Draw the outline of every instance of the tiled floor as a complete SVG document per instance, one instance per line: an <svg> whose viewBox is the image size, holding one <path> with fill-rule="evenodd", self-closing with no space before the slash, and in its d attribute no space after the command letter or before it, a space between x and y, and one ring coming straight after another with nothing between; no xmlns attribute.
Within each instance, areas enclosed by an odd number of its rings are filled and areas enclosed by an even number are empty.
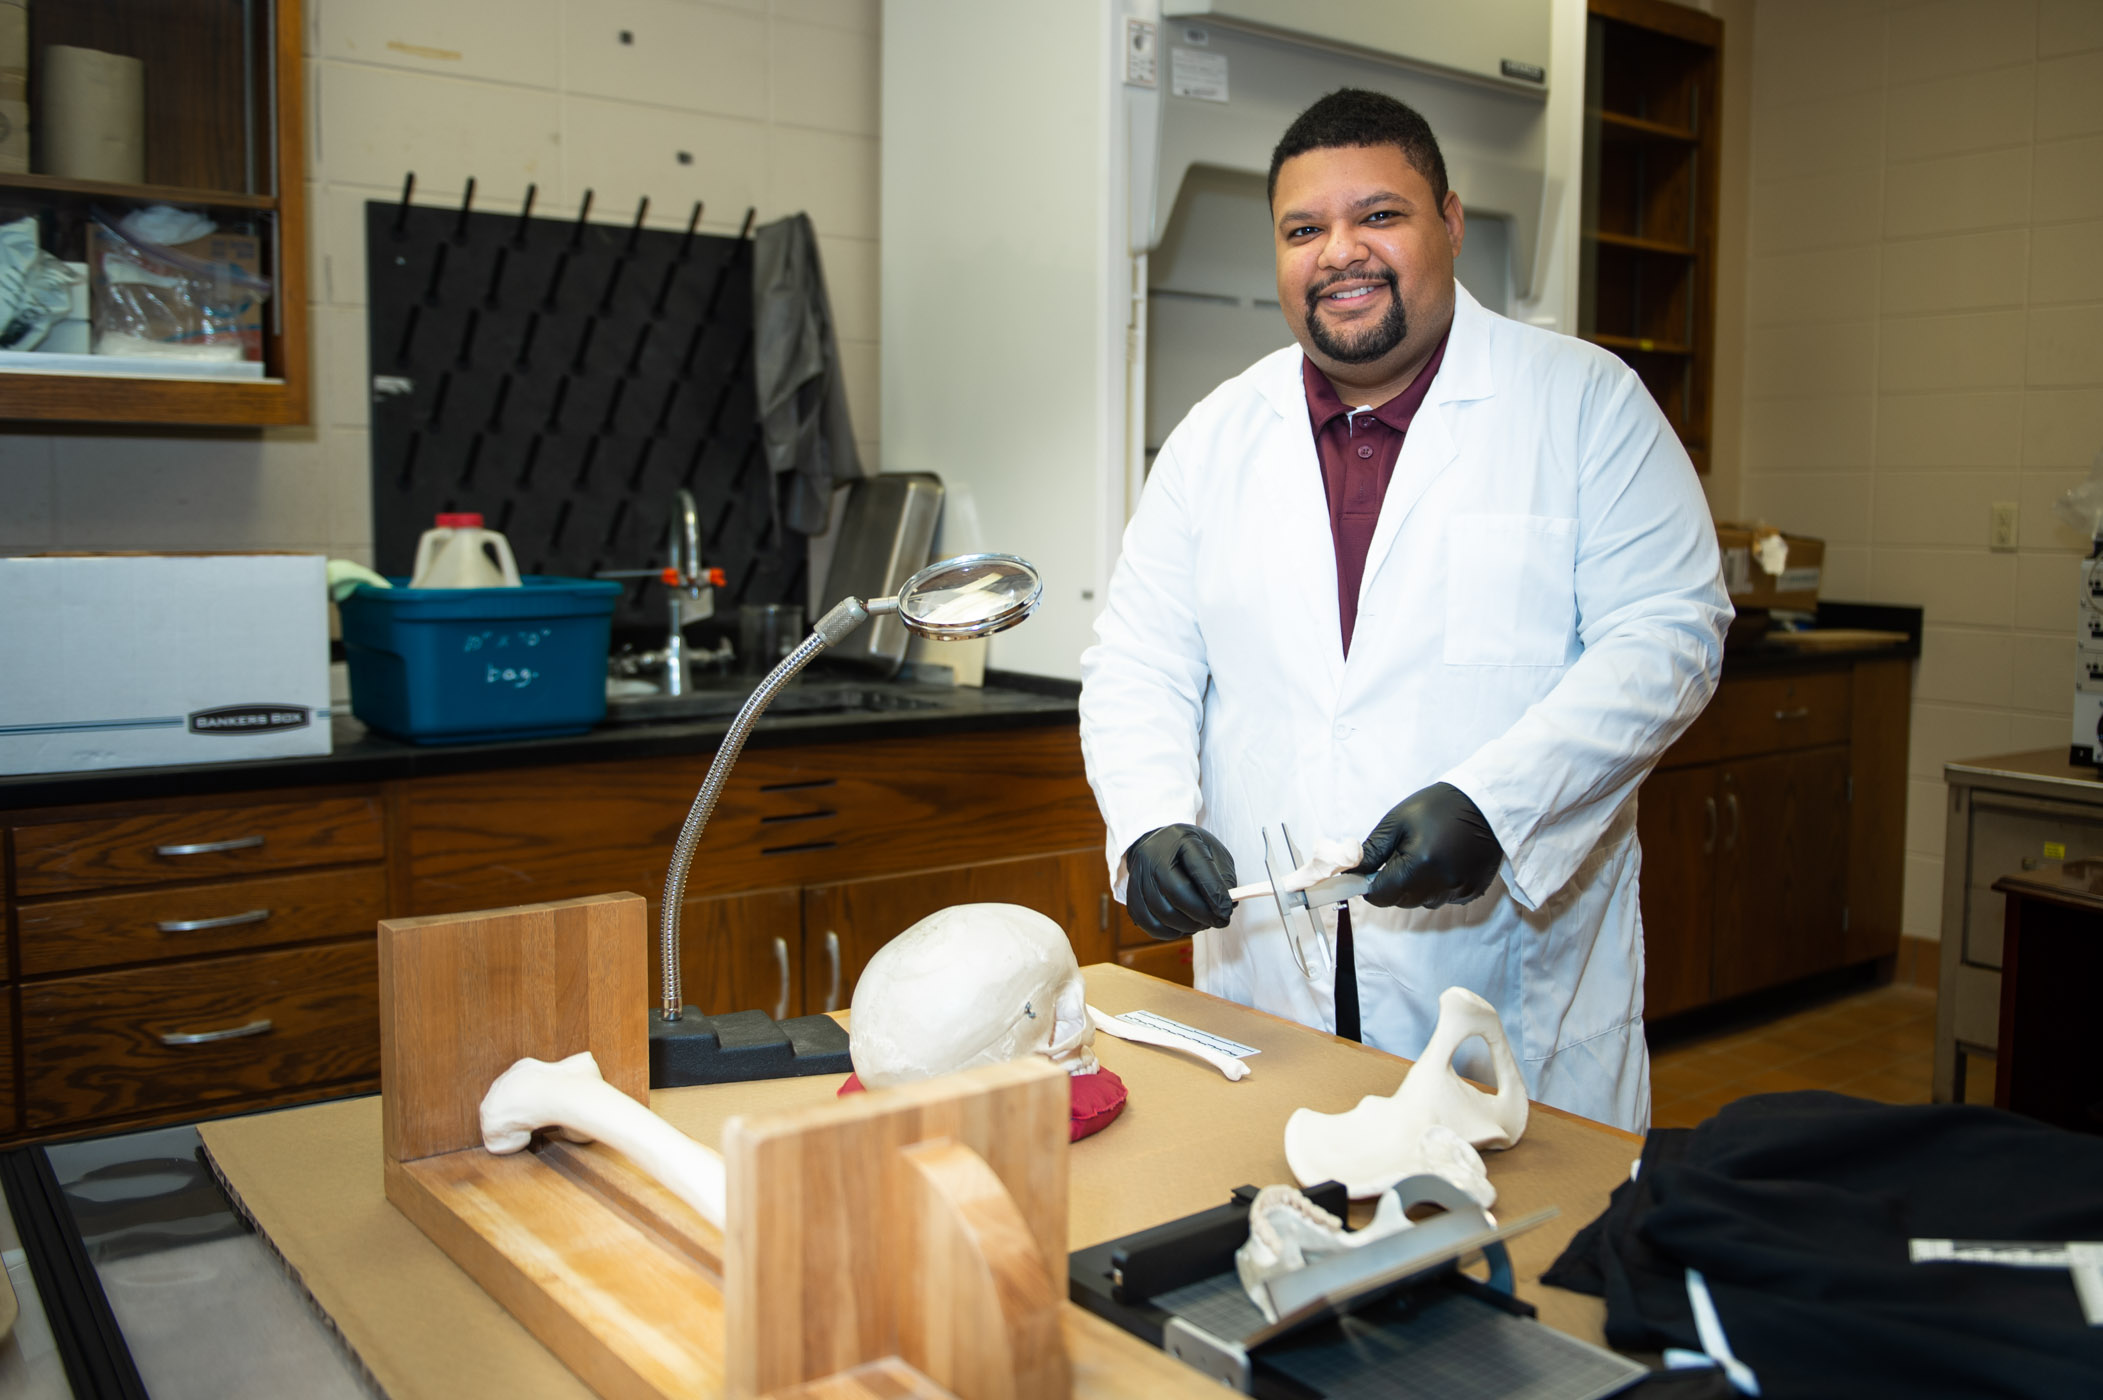
<svg viewBox="0 0 2103 1400"><path fill-rule="evenodd" d="M1755 1025L1734 1027L1654 1051L1652 1061L1653 1125L1691 1128L1725 1104L1747 1094L1807 1089L1828 1089L1891 1103L1929 1102L1936 998L1934 990L1896 983L1850 994Z"/></svg>

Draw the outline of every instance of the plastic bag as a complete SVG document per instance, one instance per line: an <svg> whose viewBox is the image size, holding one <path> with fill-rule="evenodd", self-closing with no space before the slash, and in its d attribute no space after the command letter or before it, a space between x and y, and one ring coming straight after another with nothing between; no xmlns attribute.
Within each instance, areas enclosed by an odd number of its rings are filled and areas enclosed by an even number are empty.
<svg viewBox="0 0 2103 1400"><path fill-rule="evenodd" d="M157 243L131 230L139 224L130 218L120 225L97 216L90 245L90 266L96 292L92 315L95 354L142 355L213 361L261 360L262 356L261 309L272 291L270 282L253 272L258 242L246 236L210 234L175 247Z"/></svg>
<svg viewBox="0 0 2103 1400"><path fill-rule="evenodd" d="M2103 533L2103 451L2099 451L2092 462L2088 479L2062 494L2052 507L2054 516L2081 533L2083 537L2095 542Z"/></svg>

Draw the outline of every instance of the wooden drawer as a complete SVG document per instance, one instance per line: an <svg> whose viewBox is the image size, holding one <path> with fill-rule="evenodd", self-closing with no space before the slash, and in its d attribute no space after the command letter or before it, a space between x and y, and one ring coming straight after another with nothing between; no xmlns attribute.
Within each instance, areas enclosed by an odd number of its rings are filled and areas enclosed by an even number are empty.
<svg viewBox="0 0 2103 1400"><path fill-rule="evenodd" d="M12 988L0 988L0 1135L15 1132L19 1126L17 1098L14 1023L14 993Z"/></svg>
<svg viewBox="0 0 2103 1400"><path fill-rule="evenodd" d="M151 891L96 895L23 905L16 911L23 977L127 964L181 958L371 932L386 912L386 881L383 867L369 867L170 887Z"/></svg>
<svg viewBox="0 0 2103 1400"><path fill-rule="evenodd" d="M1842 670L1732 679L1722 683L1707 709L1665 755L1660 767L1673 767L1770 752L1849 742L1851 719L1852 671Z"/></svg>
<svg viewBox="0 0 2103 1400"><path fill-rule="evenodd" d="M380 862L385 856L381 800L375 795L305 802L195 808L130 816L16 826L14 833L16 896L26 898L94 889L233 876L317 865Z"/></svg>
<svg viewBox="0 0 2103 1400"><path fill-rule="evenodd" d="M1171 942L1153 942L1146 946L1124 948L1117 954L1117 962L1123 966L1168 981L1187 986L1194 985L1194 949L1192 940L1188 938Z"/></svg>
<svg viewBox="0 0 2103 1400"><path fill-rule="evenodd" d="M371 1079L379 1072L376 943L369 938L352 943L236 956L29 984L20 989L24 1055L24 1126L31 1130L171 1110L197 1111L296 1088ZM168 1043L177 1036L246 1031L224 1039Z"/></svg>

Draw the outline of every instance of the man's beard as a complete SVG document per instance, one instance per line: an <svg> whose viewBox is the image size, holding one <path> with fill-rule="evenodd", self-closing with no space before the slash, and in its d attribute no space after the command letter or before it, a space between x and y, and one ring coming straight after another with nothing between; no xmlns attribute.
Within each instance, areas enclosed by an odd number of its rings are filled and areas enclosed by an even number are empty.
<svg viewBox="0 0 2103 1400"><path fill-rule="evenodd" d="M1392 270L1384 270L1377 275L1385 282L1390 298L1389 310L1375 326L1358 332L1348 339L1340 338L1327 329L1319 316L1319 307L1326 288L1313 290L1308 293L1307 328L1314 348L1329 359L1342 364L1364 364L1379 360L1401 345L1407 334L1407 317L1399 293L1397 279ZM1346 278L1334 278L1326 286L1332 287Z"/></svg>

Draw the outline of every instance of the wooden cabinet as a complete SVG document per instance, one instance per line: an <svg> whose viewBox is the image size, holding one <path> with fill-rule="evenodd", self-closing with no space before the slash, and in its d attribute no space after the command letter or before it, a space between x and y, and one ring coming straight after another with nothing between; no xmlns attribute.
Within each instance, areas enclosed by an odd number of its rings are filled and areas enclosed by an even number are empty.
<svg viewBox="0 0 2103 1400"><path fill-rule="evenodd" d="M1725 680L1711 704L1647 779L1639 794L1640 886L1645 939L1645 1015L1654 1019L1829 970L1895 954L1899 932L1910 661L1892 658Z"/></svg>
<svg viewBox="0 0 2103 1400"><path fill-rule="evenodd" d="M1616 352L1636 370L1677 432L1698 469L1707 470L1710 432L1720 115L1722 21L1696 9L1662 0L1589 0L1578 330L1583 337Z"/></svg>
<svg viewBox="0 0 2103 1400"><path fill-rule="evenodd" d="M40 246L65 261L86 261L89 228L95 216L120 216L151 204L170 204L207 214L221 234L247 240L269 293L259 309L262 378L186 377L182 362L169 360L163 374L51 373L93 358L42 356L36 374L0 370L0 419L196 424L286 425L308 421L310 391L307 286L303 18L300 0L272 0L234 5L212 0L42 0L27 7L32 173L0 172L0 219L37 218ZM123 55L143 63L145 150L138 184L52 174L49 132L39 106L47 47L65 45Z"/></svg>

